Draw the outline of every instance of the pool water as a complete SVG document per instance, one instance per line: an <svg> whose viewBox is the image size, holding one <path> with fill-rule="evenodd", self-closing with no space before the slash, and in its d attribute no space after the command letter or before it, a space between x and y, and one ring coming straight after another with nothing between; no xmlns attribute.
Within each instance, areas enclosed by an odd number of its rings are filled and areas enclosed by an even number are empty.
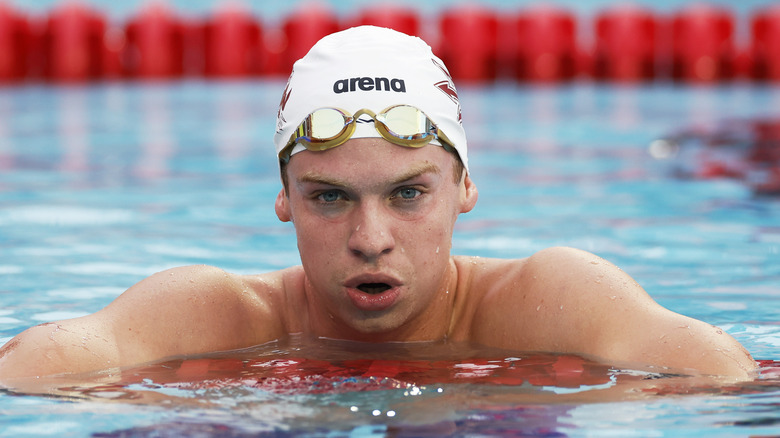
<svg viewBox="0 0 780 438"><path fill-rule="evenodd" d="M118 381L92 375L92 388L59 386L58 397L0 394L0 436L142 436L294 434L329 435L473 435L502 433L529 436L739 436L780 434L780 379L775 362L780 356L780 197L759 189L762 169L716 176L702 167L715 158L742 169L752 167L744 140L755 120L780 120L780 87L741 83L695 88L663 83L633 86L578 83L550 88L506 84L460 87L473 177L481 192L477 208L459 219L452 252L490 257L523 257L553 244L579 247L605 257L633 276L662 306L725 328L765 364L763 374L752 382L726 386L594 363L581 358L481 350L475 346L438 345L385 358L377 351L360 351L361 363L339 354L353 347L335 343L279 343L210 358L181 358L126 371ZM280 186L271 141L282 81L252 82L110 83L63 87L36 85L0 89L0 339L3 343L30 325L96 312L132 284L153 273L178 265L206 263L237 273L260 273L299 263L292 225L279 222L271 208ZM398 368L399 356L414 359L403 369Z"/></svg>

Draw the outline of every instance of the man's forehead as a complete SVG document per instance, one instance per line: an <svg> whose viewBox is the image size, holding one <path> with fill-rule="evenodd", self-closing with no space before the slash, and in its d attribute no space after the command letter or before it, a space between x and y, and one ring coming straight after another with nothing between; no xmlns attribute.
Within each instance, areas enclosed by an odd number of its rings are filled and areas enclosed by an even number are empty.
<svg viewBox="0 0 780 438"><path fill-rule="evenodd" d="M322 184L336 186L346 186L353 185L355 181L354 174L344 169L335 169L331 170L317 169L310 169L302 172L295 180L299 183ZM406 182L427 174L441 175L441 168L436 164L427 160L416 162L405 168L401 169L397 172L388 172L388 175L382 181L388 184L396 184Z"/></svg>

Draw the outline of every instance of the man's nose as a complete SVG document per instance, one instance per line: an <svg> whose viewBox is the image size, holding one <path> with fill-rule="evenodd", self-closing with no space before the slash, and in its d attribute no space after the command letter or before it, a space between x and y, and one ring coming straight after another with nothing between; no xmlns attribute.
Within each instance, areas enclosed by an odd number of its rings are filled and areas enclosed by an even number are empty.
<svg viewBox="0 0 780 438"><path fill-rule="evenodd" d="M352 231L348 243L348 247L354 254L367 259L373 260L384 254L391 252L395 248L395 243L392 231L390 225L391 218L379 205L371 204L367 204L362 206L354 212L355 214Z"/></svg>

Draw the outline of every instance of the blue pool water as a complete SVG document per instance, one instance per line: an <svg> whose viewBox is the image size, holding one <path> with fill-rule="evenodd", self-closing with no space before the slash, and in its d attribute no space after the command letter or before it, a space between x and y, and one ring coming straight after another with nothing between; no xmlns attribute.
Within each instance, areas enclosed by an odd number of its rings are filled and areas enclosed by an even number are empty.
<svg viewBox="0 0 780 438"><path fill-rule="evenodd" d="M63 87L33 85L0 90L0 343L33 324L88 314L103 307L129 286L152 273L177 265L206 263L239 273L259 273L299 263L292 226L277 221L272 208L279 184L271 143L274 118L283 82L182 82L151 84L124 83ZM710 150L703 139L684 142L666 158L650 145L681 132L712 133L741 121L780 118L780 87L739 83L708 87L686 87L668 84L618 86L579 83L550 88L508 84L460 87L473 176L481 192L477 209L458 220L453 253L497 257L523 257L553 244L580 247L611 260L637 279L659 303L675 311L722 326L761 360L780 360L780 198L756 193L749 180L697 177L701 159ZM540 400L519 397L526 389L489 387L475 383L429 386L410 397L409 388L327 394L281 394L250 386L210 389L187 387L160 392L197 402L176 404L113 402L0 394L0 436L173 436L188 434L243 436L260 432L329 434L382 435L407 422L405 415L421 410L426 418L413 421L431 429L405 429L408 435L451 432L461 435L502 432L535 436L739 436L780 434L780 380L769 371L754 382L731 388L698 389L686 396L660 396L619 401ZM285 348L247 352L262 358Z"/></svg>

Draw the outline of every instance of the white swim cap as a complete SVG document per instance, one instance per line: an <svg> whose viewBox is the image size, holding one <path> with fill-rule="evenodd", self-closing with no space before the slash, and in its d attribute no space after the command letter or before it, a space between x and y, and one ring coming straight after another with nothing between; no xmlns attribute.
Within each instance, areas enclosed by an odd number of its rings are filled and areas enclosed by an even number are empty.
<svg viewBox="0 0 780 438"><path fill-rule="evenodd" d="M277 156L287 144L292 134L309 114L320 108L340 108L352 114L364 107L377 113L388 107L401 104L416 107L428 116L453 144L464 166L468 170L467 145L461 118L461 109L457 93L451 77L443 63L423 40L390 29L371 26L360 26L329 35L317 42L307 54L295 63L280 103L274 140ZM358 125L352 138L381 137L372 123ZM292 154L305 150L300 144L293 149Z"/></svg>

